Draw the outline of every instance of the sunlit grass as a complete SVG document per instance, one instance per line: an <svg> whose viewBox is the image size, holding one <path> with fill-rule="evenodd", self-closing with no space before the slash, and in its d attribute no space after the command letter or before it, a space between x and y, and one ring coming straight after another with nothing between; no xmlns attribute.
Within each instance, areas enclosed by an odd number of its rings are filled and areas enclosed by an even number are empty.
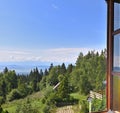
<svg viewBox="0 0 120 113"><path fill-rule="evenodd" d="M87 97L83 95L82 95L79 93L73 93L69 95L75 99L82 100L86 100Z"/></svg>
<svg viewBox="0 0 120 113"><path fill-rule="evenodd" d="M26 97L27 98L11 101L13 102L7 102L7 103L2 105L3 109L8 111L10 113L16 113L16 108L23 103L25 103L26 99L29 98L31 106L38 110L40 113L43 113L42 109L44 108L44 104L42 103L42 99L44 95L40 92L36 92L38 93L35 93L31 95ZM75 99L78 99L79 101L82 100L86 100L86 96L82 95L81 95L78 93L73 93L69 95ZM80 104L79 103L77 104L72 106L73 110L77 113L79 112L80 108Z"/></svg>
<svg viewBox="0 0 120 113"><path fill-rule="evenodd" d="M42 109L44 106L44 105L41 100L42 100L43 94L42 96L41 92L36 92L38 93L35 93L31 95L26 97L27 98L11 101L13 102L6 102L6 103L2 105L3 109L8 111L10 113L16 113L16 108L20 105L24 103L25 103L26 99L29 98L31 106L35 108L41 113L42 113Z"/></svg>

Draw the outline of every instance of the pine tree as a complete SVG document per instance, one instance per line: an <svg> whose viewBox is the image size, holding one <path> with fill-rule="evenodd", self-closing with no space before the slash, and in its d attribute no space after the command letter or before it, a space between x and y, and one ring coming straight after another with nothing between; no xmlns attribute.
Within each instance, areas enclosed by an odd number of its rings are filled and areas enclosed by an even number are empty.
<svg viewBox="0 0 120 113"><path fill-rule="evenodd" d="M58 90L57 94L58 92L58 97L64 100L65 99L69 99L70 95L69 96L70 92L68 80L68 77L66 76L65 75L62 81L61 80L59 87L58 86Z"/></svg>

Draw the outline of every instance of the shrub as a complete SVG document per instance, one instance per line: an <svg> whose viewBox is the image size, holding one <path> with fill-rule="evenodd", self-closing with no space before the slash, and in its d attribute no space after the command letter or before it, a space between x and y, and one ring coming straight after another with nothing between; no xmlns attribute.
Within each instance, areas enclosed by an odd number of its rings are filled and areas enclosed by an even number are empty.
<svg viewBox="0 0 120 113"><path fill-rule="evenodd" d="M86 100L84 100L80 102L81 106L81 108L80 112L83 113L88 113L89 112L88 105Z"/></svg>
<svg viewBox="0 0 120 113"><path fill-rule="evenodd" d="M44 97L42 100L42 104L45 104L46 100Z"/></svg>
<svg viewBox="0 0 120 113"><path fill-rule="evenodd" d="M0 96L0 105L4 103L5 102L4 97Z"/></svg>
<svg viewBox="0 0 120 113"><path fill-rule="evenodd" d="M4 111L2 107L0 105L0 113L10 113L8 111Z"/></svg>
<svg viewBox="0 0 120 113"><path fill-rule="evenodd" d="M18 105L16 109L16 113L39 113L39 112L36 108L31 105L31 102L28 97L25 102L21 104Z"/></svg>
<svg viewBox="0 0 120 113"><path fill-rule="evenodd" d="M20 90L14 89L9 93L8 97L7 95L7 100L10 101L17 99L19 99L23 96L22 95L19 91Z"/></svg>
<svg viewBox="0 0 120 113"><path fill-rule="evenodd" d="M43 109L43 112L46 113L50 113L50 106L46 105Z"/></svg>

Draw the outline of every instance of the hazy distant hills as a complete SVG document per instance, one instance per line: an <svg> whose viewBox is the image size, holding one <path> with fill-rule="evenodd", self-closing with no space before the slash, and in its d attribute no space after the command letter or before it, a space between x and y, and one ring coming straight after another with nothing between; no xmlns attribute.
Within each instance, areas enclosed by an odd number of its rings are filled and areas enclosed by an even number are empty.
<svg viewBox="0 0 120 113"><path fill-rule="evenodd" d="M51 63L48 63L44 62L46 63L40 62L0 62L0 72L4 72L3 71L6 66L9 70L15 70L18 75L18 73L21 74L26 74L30 73L31 70L37 67L40 71L41 68L44 72L44 70L49 68L50 64Z"/></svg>

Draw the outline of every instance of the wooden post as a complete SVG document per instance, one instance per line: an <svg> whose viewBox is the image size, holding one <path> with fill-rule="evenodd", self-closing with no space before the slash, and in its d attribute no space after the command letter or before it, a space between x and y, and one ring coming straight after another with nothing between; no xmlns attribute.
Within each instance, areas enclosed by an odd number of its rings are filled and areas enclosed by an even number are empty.
<svg viewBox="0 0 120 113"><path fill-rule="evenodd" d="M113 60L113 38L112 34L113 30L113 22L114 18L113 20L114 14L113 10L114 12L114 4L113 2L115 1L111 0L108 0L107 3L107 108L108 110L114 108L112 107L113 99L112 95L113 87L113 78L112 74Z"/></svg>

